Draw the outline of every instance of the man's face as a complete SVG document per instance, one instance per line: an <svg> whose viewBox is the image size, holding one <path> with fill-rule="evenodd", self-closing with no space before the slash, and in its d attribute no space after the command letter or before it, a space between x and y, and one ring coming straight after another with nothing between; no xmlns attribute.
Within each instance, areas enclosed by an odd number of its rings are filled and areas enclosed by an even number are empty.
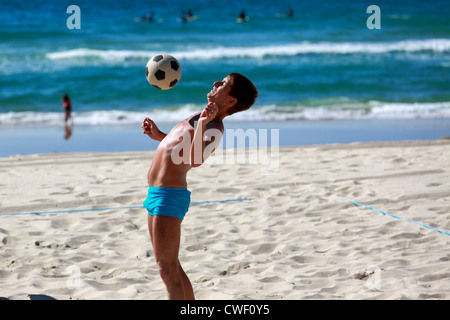
<svg viewBox="0 0 450 320"><path fill-rule="evenodd" d="M210 103L214 102L220 107L231 98L232 98L229 94L229 93L231 89L230 80L228 76L221 81L218 81L214 82L214 86L212 90L207 94L208 102Z"/></svg>

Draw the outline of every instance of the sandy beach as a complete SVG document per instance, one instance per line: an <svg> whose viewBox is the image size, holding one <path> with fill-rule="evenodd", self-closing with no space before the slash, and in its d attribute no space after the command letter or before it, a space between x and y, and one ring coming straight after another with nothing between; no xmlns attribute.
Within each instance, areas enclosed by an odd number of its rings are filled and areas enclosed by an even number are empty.
<svg viewBox="0 0 450 320"><path fill-rule="evenodd" d="M276 170L264 172L259 164L216 163L212 160L188 173L188 181L193 203L182 225L181 262L192 282L197 299L450 299L449 251L450 235L435 230L450 232L450 140L361 143L287 147L279 147L279 161ZM0 158L0 298L29 299L37 295L59 299L166 299L166 291L156 268L147 228L147 212L141 207L147 191L146 175L154 151L113 153L51 153ZM354 205L351 201L369 206ZM394 215L402 219L384 214L379 211Z"/></svg>

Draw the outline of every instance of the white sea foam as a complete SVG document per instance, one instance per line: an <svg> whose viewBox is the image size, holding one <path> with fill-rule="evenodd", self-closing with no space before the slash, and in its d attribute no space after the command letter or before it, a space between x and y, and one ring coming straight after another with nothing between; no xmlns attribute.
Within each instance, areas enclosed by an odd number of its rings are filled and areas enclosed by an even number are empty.
<svg viewBox="0 0 450 320"><path fill-rule="evenodd" d="M281 107L276 105L256 106L245 112L235 114L228 120L235 121L274 121L297 120L325 120L366 119L450 119L450 102L424 103L399 103L372 101L367 103L352 103L329 106L306 107L302 106L285 106ZM191 114L201 111L203 106L197 105L186 105L176 108L143 111L105 110L78 112L73 112L74 121L78 125L121 125L134 124L139 125L145 117L149 117L158 123L165 122L179 122ZM63 114L58 112L9 112L0 114L0 126L25 126L30 125L53 126L61 126L63 122Z"/></svg>
<svg viewBox="0 0 450 320"><path fill-rule="evenodd" d="M407 40L395 42L369 42L365 43L359 42L320 42L316 43L306 42L291 44L249 47L225 47L203 48L193 48L186 50L170 52L179 59L192 60L205 60L231 58L246 58L261 59L268 56L293 56L303 54L352 54L356 53L379 54L391 52L418 52L422 51L445 52L450 51L450 39L428 39L424 40ZM147 59L160 52L152 51L130 50L101 50L85 48L76 49L47 53L47 58L53 60L83 58L89 57L109 61L121 61L137 59Z"/></svg>
<svg viewBox="0 0 450 320"><path fill-rule="evenodd" d="M233 120L240 121L273 121L296 120L319 120L374 119L421 119L450 118L450 102L426 103L395 103L387 102L371 101L367 103L350 103L331 106L304 107L300 106L290 106L280 107L275 105L258 108L253 108L245 112L233 115Z"/></svg>

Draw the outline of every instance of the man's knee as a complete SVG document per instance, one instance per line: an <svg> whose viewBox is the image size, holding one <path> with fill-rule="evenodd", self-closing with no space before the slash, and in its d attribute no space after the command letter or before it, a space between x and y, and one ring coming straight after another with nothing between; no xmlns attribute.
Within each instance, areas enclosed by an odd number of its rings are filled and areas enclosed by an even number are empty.
<svg viewBox="0 0 450 320"><path fill-rule="evenodd" d="M161 277L164 281L169 281L173 280L178 279L178 262L171 262L161 259L157 261L157 262L159 269L159 273Z"/></svg>

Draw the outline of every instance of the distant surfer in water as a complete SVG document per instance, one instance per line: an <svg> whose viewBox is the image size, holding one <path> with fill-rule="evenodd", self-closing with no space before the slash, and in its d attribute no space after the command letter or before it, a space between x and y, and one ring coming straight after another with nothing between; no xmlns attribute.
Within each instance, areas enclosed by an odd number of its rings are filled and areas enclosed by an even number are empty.
<svg viewBox="0 0 450 320"><path fill-rule="evenodd" d="M241 23L249 20L249 18L246 14L244 10L242 10L239 16L236 20L238 23Z"/></svg>

